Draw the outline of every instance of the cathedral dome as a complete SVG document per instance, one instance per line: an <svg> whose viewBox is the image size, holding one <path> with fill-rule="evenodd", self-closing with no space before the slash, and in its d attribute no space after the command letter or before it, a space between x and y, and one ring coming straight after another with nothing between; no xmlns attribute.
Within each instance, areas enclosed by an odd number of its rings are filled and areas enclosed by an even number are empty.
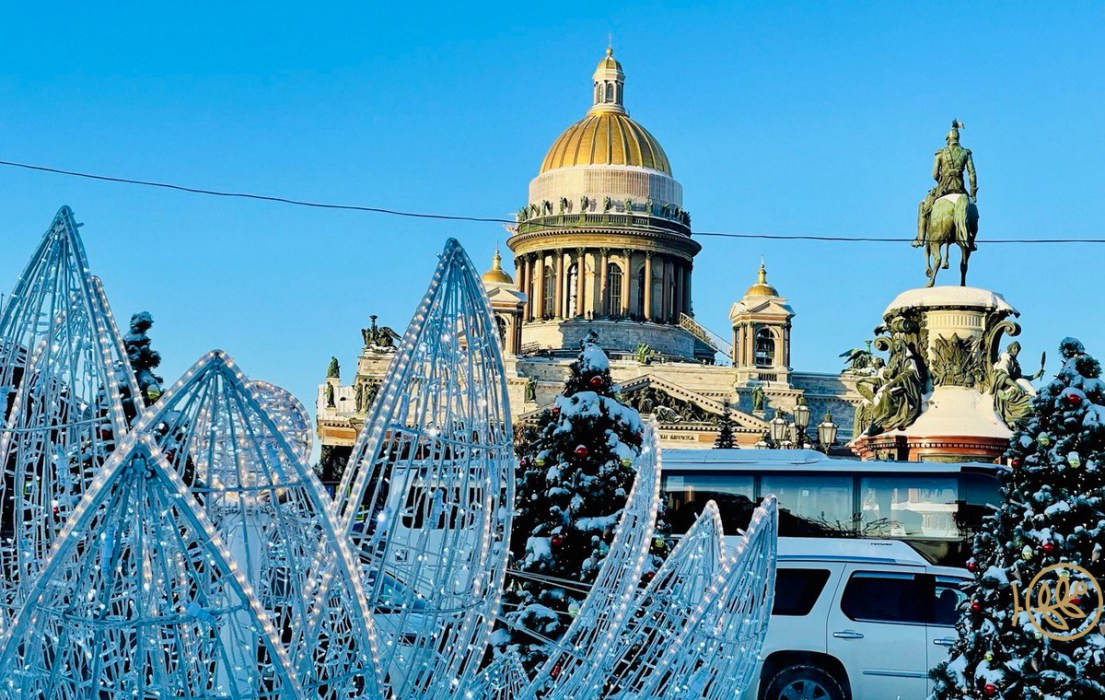
<svg viewBox="0 0 1105 700"><path fill-rule="evenodd" d="M604 109L593 109L584 119L572 125L553 143L541 165L541 173L560 168L591 165L615 165L634 166L652 169L671 175L670 163L659 142L649 132L623 112Z"/></svg>
<svg viewBox="0 0 1105 700"><path fill-rule="evenodd" d="M780 297L776 288L766 282L766 267L762 260L758 275L758 282L747 289L744 296L747 297Z"/></svg>
<svg viewBox="0 0 1105 700"><path fill-rule="evenodd" d="M514 280L508 273L503 270L501 262L501 255L497 249L493 258L492 268L482 275L482 281L486 284L514 284Z"/></svg>
<svg viewBox="0 0 1105 700"><path fill-rule="evenodd" d="M671 169L668 159L659 143L645 128L629 117L623 106L624 76L620 63L614 58L612 49L607 49L594 74L594 104L584 119L572 125L552 144L541 166L541 174L557 169L578 166L612 165L648 168L671 176Z"/></svg>

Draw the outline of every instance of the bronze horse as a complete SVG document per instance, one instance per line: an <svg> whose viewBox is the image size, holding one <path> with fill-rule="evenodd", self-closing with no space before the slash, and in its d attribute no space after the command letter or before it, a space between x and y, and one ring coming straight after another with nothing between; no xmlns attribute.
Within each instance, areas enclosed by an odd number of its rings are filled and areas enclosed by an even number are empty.
<svg viewBox="0 0 1105 700"><path fill-rule="evenodd" d="M953 194L941 197L934 202L927 224L925 243L928 282L927 287L934 286L939 269L948 269L950 260L950 245L955 242L961 249L961 286L966 286L966 278L970 254L975 248L974 243L978 228L978 209L966 194Z"/></svg>

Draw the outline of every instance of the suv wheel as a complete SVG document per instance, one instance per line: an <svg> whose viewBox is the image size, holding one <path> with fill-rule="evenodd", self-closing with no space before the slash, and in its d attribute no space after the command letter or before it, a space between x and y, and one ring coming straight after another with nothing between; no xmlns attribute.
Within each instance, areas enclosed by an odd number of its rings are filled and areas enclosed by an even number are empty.
<svg viewBox="0 0 1105 700"><path fill-rule="evenodd" d="M840 683L834 676L819 667L806 665L796 665L783 668L773 676L761 700L847 700Z"/></svg>

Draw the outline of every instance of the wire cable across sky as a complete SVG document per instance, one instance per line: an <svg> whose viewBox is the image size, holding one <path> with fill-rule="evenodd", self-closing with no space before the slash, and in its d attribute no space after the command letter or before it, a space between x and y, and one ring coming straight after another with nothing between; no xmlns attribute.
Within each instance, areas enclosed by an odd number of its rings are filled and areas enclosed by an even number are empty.
<svg viewBox="0 0 1105 700"><path fill-rule="evenodd" d="M0 160L0 166L97 181L162 189L205 196L242 199L329 210L351 211L428 220L516 225L516 220L507 218L411 211L364 205L321 202L247 192L233 192L125 177L104 175L5 160ZM842 236L807 234L779 234L708 231L693 231L695 237L792 241L810 241L836 243L899 243L912 241L913 237ZM978 245L997 244L1105 244L1105 238L1011 238L997 239L988 237L979 241Z"/></svg>

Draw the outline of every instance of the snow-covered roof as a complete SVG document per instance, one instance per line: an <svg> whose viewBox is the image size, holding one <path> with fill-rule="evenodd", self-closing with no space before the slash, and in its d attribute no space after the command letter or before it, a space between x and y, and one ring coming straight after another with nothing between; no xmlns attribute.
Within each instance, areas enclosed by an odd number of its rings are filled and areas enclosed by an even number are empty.
<svg viewBox="0 0 1105 700"><path fill-rule="evenodd" d="M916 308L963 307L1002 311L1018 315L1017 310L1008 303L1001 294L981 288L952 286L940 286L936 287L912 289L899 294L886 309L883 315L888 316L902 310Z"/></svg>

